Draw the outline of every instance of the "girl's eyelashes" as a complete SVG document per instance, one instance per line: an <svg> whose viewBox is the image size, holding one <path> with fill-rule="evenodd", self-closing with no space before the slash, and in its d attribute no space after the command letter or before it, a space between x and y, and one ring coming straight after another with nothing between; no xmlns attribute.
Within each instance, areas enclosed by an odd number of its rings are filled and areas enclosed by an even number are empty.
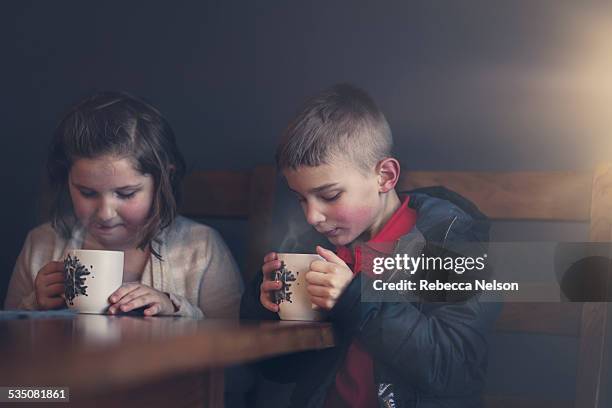
<svg viewBox="0 0 612 408"><path fill-rule="evenodd" d="M128 199L133 198L137 191L133 191L128 193L126 192L117 192L117 196L122 199Z"/></svg>
<svg viewBox="0 0 612 408"><path fill-rule="evenodd" d="M116 191L115 195L116 194L118 198L125 200L133 198L138 191L137 189L136 191L124 192L120 191ZM80 195L86 198L93 198L97 196L99 194L95 191L82 189L77 190L79 191Z"/></svg>

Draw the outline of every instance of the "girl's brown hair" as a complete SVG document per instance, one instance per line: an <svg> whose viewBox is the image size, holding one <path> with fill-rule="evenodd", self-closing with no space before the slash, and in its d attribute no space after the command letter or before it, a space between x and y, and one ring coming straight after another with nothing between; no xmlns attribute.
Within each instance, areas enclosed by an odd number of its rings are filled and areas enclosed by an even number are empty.
<svg viewBox="0 0 612 408"><path fill-rule="evenodd" d="M77 103L63 118L54 133L48 154L47 171L52 194L51 221L54 228L65 237L69 237L76 221L69 192L68 179L70 170L74 162L80 158L94 158L103 155L111 155L130 158L133 162L136 169L143 174L151 175L154 181L154 194L150 215L140 234L138 247L142 249L148 247L157 258L161 259L160 254L151 245L161 231L174 221L180 201L182 180L185 173L185 164L184 159L177 146L174 134L169 124L157 109L140 99L123 92L102 92L93 95Z"/></svg>

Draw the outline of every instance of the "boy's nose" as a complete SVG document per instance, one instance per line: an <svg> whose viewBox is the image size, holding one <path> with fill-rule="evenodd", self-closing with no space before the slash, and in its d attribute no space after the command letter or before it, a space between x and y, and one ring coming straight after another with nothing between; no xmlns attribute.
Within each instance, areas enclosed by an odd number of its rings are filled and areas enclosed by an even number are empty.
<svg viewBox="0 0 612 408"><path fill-rule="evenodd" d="M313 205L308 205L306 209L306 219L308 223L309 224L313 226L325 221L325 217L323 213L322 213Z"/></svg>

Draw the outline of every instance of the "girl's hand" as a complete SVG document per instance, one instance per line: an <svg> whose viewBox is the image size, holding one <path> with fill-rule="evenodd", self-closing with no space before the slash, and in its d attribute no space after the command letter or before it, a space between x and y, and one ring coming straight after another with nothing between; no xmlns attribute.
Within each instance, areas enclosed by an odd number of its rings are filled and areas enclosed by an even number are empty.
<svg viewBox="0 0 612 408"><path fill-rule="evenodd" d="M325 261L318 260L311 263L310 270L305 277L308 284L307 289L311 297L311 302L316 305L325 310L329 310L334 307L338 299L353 278L353 273L346 263L333 252L317 245L316 251Z"/></svg>
<svg viewBox="0 0 612 408"><path fill-rule="evenodd" d="M153 288L136 282L125 283L108 298L111 305L108 310L109 314L114 314L122 312L128 312L134 309L146 306L147 307L144 311L145 316L152 316L158 314L172 314L176 311L174 305L168 295Z"/></svg>
<svg viewBox="0 0 612 408"><path fill-rule="evenodd" d="M51 261L41 268L34 281L36 301L40 310L56 309L65 306L65 299L61 296L65 293L64 278L64 263L61 261Z"/></svg>
<svg viewBox="0 0 612 408"><path fill-rule="evenodd" d="M279 306L274 301L274 292L280 290L282 286L281 282L276 280L272 280L272 276L273 272L281 268L281 262L275 252L270 252L264 258L264 263L262 267L262 270L264 277L263 281L260 287L260 302L265 308L275 313L279 311Z"/></svg>

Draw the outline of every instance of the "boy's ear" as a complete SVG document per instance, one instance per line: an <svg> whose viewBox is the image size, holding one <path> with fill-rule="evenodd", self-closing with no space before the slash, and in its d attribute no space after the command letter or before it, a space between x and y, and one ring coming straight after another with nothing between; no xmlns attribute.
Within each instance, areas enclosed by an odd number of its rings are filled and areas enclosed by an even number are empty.
<svg viewBox="0 0 612 408"><path fill-rule="evenodd" d="M395 188L396 184L398 183L400 172L400 165L397 159L391 158L385 158L377 164L378 179L379 185L379 192L385 193Z"/></svg>

